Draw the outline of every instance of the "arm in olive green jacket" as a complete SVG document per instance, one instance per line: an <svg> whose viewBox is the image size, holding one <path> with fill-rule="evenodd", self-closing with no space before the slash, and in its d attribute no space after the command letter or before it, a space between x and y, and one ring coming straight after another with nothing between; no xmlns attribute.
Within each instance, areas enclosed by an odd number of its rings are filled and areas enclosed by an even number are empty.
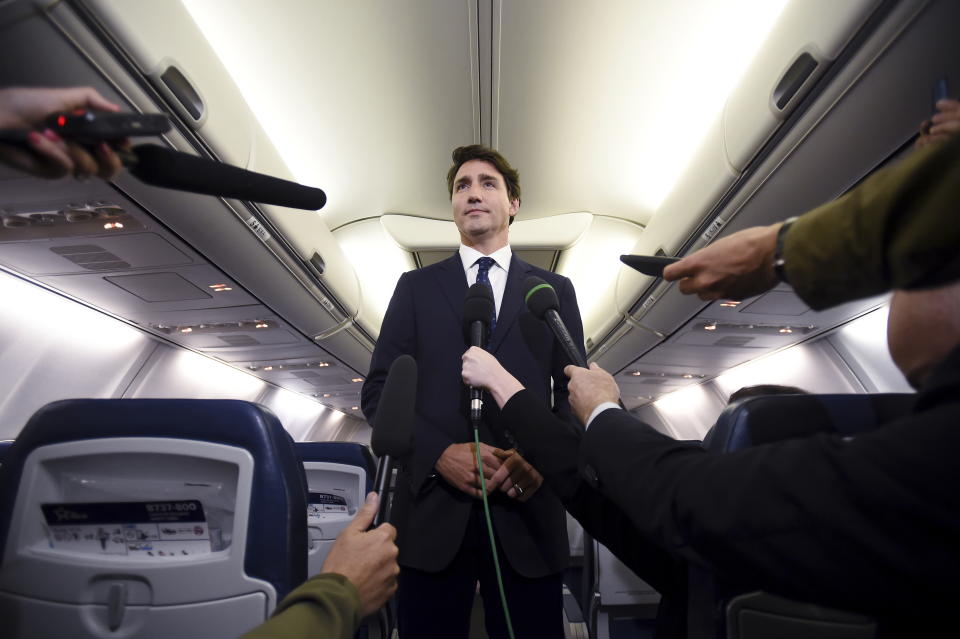
<svg viewBox="0 0 960 639"><path fill-rule="evenodd" d="M915 152L897 164L884 168L837 200L817 208L797 219L786 236L784 246L785 267L789 281L800 297L814 309L821 309L847 301L881 293L892 288L917 288L943 284L960 278L960 135L950 141Z"/></svg>
<svg viewBox="0 0 960 639"><path fill-rule="evenodd" d="M355 587L342 574L322 573L311 578L290 593L282 600L269 620L243 635L241 639L351 639L355 634L360 623L360 599Z"/></svg>

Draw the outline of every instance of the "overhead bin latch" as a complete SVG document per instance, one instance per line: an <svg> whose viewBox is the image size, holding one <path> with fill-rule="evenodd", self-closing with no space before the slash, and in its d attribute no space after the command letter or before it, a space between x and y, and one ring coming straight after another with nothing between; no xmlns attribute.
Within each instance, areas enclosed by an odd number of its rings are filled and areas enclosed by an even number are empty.
<svg viewBox="0 0 960 639"><path fill-rule="evenodd" d="M175 99L178 105L197 123L201 122L205 113L205 105L199 93L181 70L171 63L159 76L160 81Z"/></svg>
<svg viewBox="0 0 960 639"><path fill-rule="evenodd" d="M318 342L327 339L351 326L354 322L353 317L348 316L338 323L330 328L318 334L313 336L313 340Z"/></svg>
<svg viewBox="0 0 960 639"><path fill-rule="evenodd" d="M648 333L650 333L656 336L660 339L666 339L667 336L662 332L642 324L639 320L628 313L624 313L623 316L624 322L632 327Z"/></svg>
<svg viewBox="0 0 960 639"><path fill-rule="evenodd" d="M819 63L809 51L802 51L781 77L773 90L772 101L778 110L783 111L793 100L800 90L817 69Z"/></svg>

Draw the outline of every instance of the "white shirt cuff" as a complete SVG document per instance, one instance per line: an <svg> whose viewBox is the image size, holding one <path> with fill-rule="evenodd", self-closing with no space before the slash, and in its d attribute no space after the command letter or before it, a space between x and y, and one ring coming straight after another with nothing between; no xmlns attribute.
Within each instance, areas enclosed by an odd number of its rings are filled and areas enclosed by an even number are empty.
<svg viewBox="0 0 960 639"><path fill-rule="evenodd" d="M608 409L613 408L620 408L618 404L613 402L603 402L594 409L590 415L585 425L585 431L595 418L602 412Z"/></svg>

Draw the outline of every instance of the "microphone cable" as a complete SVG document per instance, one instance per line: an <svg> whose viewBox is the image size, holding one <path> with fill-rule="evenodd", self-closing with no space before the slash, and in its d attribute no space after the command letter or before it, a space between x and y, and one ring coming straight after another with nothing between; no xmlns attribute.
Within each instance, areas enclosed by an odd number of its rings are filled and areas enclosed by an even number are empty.
<svg viewBox="0 0 960 639"><path fill-rule="evenodd" d="M470 387L469 419L473 430L475 466L480 479L481 498L483 502L484 516L496 573L498 588L507 628L510 639L515 639L503 582L499 558L493 528L482 461L480 453L479 426L482 419L482 389ZM469 288L464 304L463 316L466 335L471 346L485 348L486 332L491 317L495 315L495 303L491 286L486 283L477 282Z"/></svg>
<svg viewBox="0 0 960 639"><path fill-rule="evenodd" d="M492 519L490 511L480 453L479 428L479 419L471 419L474 437L476 467L480 478L482 498L485 516L485 520L497 578L498 588L507 628L510 639L515 639L512 622L506 597L492 523Z"/></svg>

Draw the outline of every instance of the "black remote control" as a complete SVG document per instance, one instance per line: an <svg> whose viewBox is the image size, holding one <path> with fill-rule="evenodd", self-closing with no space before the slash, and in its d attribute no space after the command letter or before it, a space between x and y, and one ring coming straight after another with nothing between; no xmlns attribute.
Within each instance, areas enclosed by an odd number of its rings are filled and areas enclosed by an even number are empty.
<svg viewBox="0 0 960 639"><path fill-rule="evenodd" d="M104 111L75 110L69 113L60 113L49 116L45 122L46 127L56 132L61 138L84 144L97 144L101 142L113 142L131 137L152 136L167 132L172 127L168 116L161 114L116 113ZM22 144L26 142L31 129L0 129L0 143Z"/></svg>
<svg viewBox="0 0 960 639"><path fill-rule="evenodd" d="M97 143L103 141L109 142L131 137L159 135L168 131L171 126L169 118L163 114L116 113L106 111L76 110L71 112L51 115L46 122L47 126L63 138L82 143Z"/></svg>

